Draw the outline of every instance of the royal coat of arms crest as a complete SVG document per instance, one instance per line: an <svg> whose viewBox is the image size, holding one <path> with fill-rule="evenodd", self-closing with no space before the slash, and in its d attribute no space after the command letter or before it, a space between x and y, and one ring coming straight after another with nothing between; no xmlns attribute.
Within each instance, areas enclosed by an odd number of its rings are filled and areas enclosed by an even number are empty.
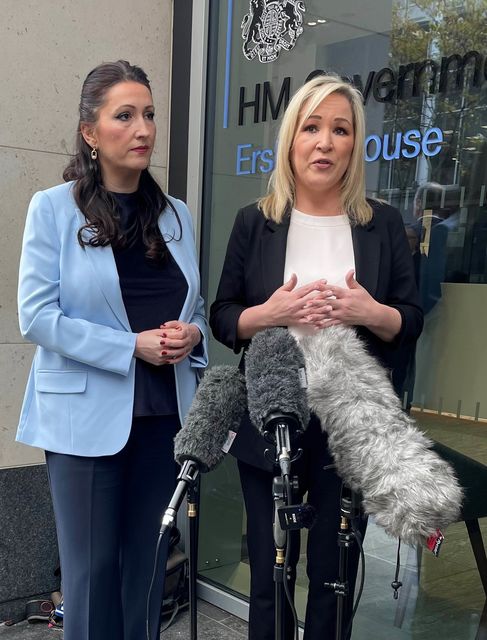
<svg viewBox="0 0 487 640"><path fill-rule="evenodd" d="M303 32L303 14L306 10L303 0L250 0L249 12L244 16L241 26L243 43L243 53L247 59L251 60L258 56L260 62L265 63L272 62L277 59L282 49L289 51L294 47L297 39Z"/></svg>

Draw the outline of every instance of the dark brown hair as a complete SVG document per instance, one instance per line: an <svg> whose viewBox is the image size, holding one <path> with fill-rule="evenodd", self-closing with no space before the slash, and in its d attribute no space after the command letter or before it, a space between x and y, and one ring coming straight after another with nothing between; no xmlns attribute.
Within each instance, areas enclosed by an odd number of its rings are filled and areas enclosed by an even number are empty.
<svg viewBox="0 0 487 640"><path fill-rule="evenodd" d="M86 218L86 223L78 230L78 242L83 246L124 246L126 239L120 227L117 206L113 195L103 187L99 163L91 158L91 149L81 134L81 124L96 124L99 109L103 106L107 91L117 83L130 81L140 83L151 91L150 84L146 74L141 68L123 60L114 62L100 64L88 74L83 84L80 98L78 127L75 154L62 174L65 181L74 180L73 194L77 205ZM156 260L162 259L167 253L166 243L159 230L158 219L162 211L168 206L172 208L178 221L180 234L182 230L178 214L148 170L144 169L141 173L138 190L139 222L141 226L147 257ZM88 235L82 232L91 231Z"/></svg>

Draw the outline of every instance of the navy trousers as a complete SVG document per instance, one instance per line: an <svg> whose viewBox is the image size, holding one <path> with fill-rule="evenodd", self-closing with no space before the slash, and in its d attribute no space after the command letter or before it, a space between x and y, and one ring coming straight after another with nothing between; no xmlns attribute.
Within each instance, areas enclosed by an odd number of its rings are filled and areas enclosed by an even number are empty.
<svg viewBox="0 0 487 640"><path fill-rule="evenodd" d="M308 533L307 554L307 572L309 583L304 633L304 640L335 640L337 597L333 591L324 587L324 582L336 582L339 576L339 550L337 542L340 517L340 499L342 482L333 469L326 468L334 464L327 446L327 437L322 432L318 419L313 415L303 437L293 445L293 452L299 447L303 448L303 456L292 465L292 473L299 477L299 501L307 491L307 501L317 509L317 520ZM249 624L249 640L275 640L275 601L273 571L275 551L272 527L273 518L272 473L250 465L239 460L238 464L247 515L247 540L251 573ZM349 569L348 576L350 591L353 595L359 559L359 548L355 543L348 555ZM291 536L291 561L294 567L299 559L299 531L292 531ZM286 606L286 640L293 640L293 625L290 609ZM343 629L347 626L351 614L352 598L348 598ZM366 518L359 518L359 528L365 536Z"/></svg>
<svg viewBox="0 0 487 640"><path fill-rule="evenodd" d="M161 518L174 490L177 471L173 453L173 439L180 425L178 416L134 418L129 439L125 447L115 455L98 457L83 457L45 452L57 529L64 601L64 640L141 640L146 637L146 606ZM159 584L158 600L162 602L163 585ZM162 562L167 559L167 545Z"/></svg>

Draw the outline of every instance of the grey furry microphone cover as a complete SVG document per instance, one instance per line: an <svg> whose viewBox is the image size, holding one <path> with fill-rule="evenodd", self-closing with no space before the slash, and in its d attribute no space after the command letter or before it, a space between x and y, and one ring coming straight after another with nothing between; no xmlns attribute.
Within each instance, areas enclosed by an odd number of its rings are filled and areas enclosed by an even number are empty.
<svg viewBox="0 0 487 640"><path fill-rule="evenodd" d="M220 365L207 370L198 388L182 428L175 437L174 444L176 461L181 464L186 460L192 460L198 463L201 472L211 471L225 456L223 447L227 439L229 430L237 431L247 405L245 378L236 366Z"/></svg>
<svg viewBox="0 0 487 640"><path fill-rule="evenodd" d="M410 544L423 542L439 528L443 528L459 518L463 493L452 467L431 449L433 444L416 426L414 420L404 412L385 370L367 351L365 346L351 327L336 326L327 328L314 335L303 338L300 342L305 358L308 383L308 398L310 409L317 415L328 435L329 448L334 458L338 473L353 490L362 491L364 508L386 532Z"/></svg>
<svg viewBox="0 0 487 640"><path fill-rule="evenodd" d="M286 328L276 327L258 332L252 339L245 357L245 373L247 386L249 415L255 427L261 431L265 430L264 425L266 418L273 413L291 414L298 420L302 429L306 428L309 421L309 413L306 392L301 386L299 370L304 369L305 365L303 354L296 341Z"/></svg>

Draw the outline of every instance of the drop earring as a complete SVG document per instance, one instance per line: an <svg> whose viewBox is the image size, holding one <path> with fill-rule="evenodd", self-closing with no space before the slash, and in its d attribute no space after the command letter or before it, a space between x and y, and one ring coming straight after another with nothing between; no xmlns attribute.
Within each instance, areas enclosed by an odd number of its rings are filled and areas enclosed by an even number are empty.
<svg viewBox="0 0 487 640"><path fill-rule="evenodd" d="M96 147L93 147L91 153L91 159L95 161L96 159L97 161L98 153Z"/></svg>

